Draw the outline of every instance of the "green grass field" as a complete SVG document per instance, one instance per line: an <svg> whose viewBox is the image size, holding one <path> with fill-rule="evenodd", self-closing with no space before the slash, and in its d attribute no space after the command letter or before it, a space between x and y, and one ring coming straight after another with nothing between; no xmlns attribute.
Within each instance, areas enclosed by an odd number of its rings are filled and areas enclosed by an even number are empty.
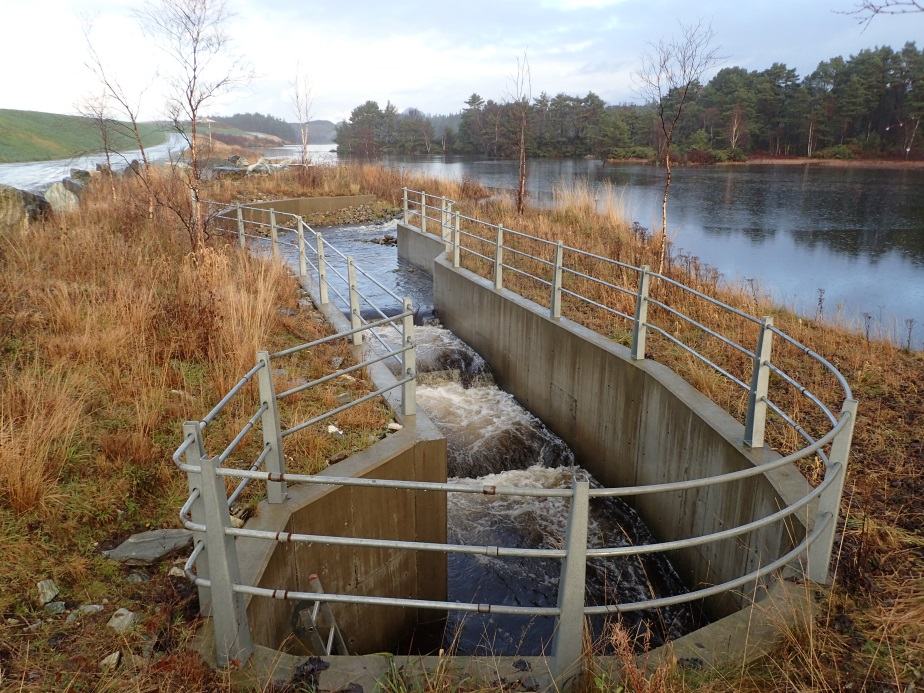
<svg viewBox="0 0 924 693"><path fill-rule="evenodd" d="M68 158L76 155L99 151L103 148L99 128L93 120L83 117L28 111L0 109L0 163L50 160ZM115 150L130 150L138 148L125 123L113 123L110 127L110 147ZM140 127L145 146L152 146L162 143L166 136L161 125L154 123L142 123Z"/></svg>

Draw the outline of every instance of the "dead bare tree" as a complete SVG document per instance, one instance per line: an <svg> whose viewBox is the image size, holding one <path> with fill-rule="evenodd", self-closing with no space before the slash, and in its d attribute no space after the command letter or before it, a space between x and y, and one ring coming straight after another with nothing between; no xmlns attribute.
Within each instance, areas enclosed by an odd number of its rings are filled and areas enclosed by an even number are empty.
<svg viewBox="0 0 924 693"><path fill-rule="evenodd" d="M106 161L106 170L104 174L108 179L112 198L116 199L116 191L113 177L111 155L113 151L111 136L113 132L114 122L111 116L110 103L110 95L104 90L101 94L84 97L76 106L77 113L92 120L100 134L100 140Z"/></svg>
<svg viewBox="0 0 924 693"><path fill-rule="evenodd" d="M843 13L856 15L859 23L865 27L878 15L897 15L924 12L924 0L861 0L855 4L857 9Z"/></svg>
<svg viewBox="0 0 924 693"><path fill-rule="evenodd" d="M291 104L296 116L299 127L299 132L301 147L301 153L300 162L303 167L307 167L309 163L308 148L310 114L313 103L313 89L307 72L302 72L300 65L297 65L291 98Z"/></svg>
<svg viewBox="0 0 924 693"><path fill-rule="evenodd" d="M671 146L677 125L686 106L694 100L702 85L700 81L707 71L721 62L718 52L719 48L714 45L715 35L710 25L700 21L690 25L680 24L680 36L661 40L656 44L651 44L651 52L643 55L641 68L634 76L639 94L648 102L656 106L660 129L664 139L664 156L666 175L662 207L662 223L658 273L663 272L667 243L667 206L671 177Z"/></svg>
<svg viewBox="0 0 924 693"><path fill-rule="evenodd" d="M527 193L526 186L527 172L526 139L529 127L531 96L531 74L527 54L524 50L522 58L517 57L517 70L514 76L510 78L507 95L508 99L508 104L518 131L518 159L519 163L516 199L517 214L523 214Z"/></svg>
<svg viewBox="0 0 924 693"><path fill-rule="evenodd" d="M187 227L193 247L200 247L205 239L203 225L197 210L202 178L202 146L199 135L199 122L205 108L219 96L248 81L253 76L250 67L228 54L232 42L226 28L232 16L223 0L148 0L136 14L145 33L150 36L173 62L175 69L163 75L168 88L168 113L174 128L185 140L189 151L189 168L186 183L192 198L192 213L183 219Z"/></svg>

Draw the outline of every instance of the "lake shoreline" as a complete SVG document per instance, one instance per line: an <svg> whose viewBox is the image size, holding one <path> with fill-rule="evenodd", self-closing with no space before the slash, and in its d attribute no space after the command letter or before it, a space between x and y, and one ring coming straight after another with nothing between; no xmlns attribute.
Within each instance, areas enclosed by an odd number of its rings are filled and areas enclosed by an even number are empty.
<svg viewBox="0 0 924 693"><path fill-rule="evenodd" d="M744 162L725 162L714 164L718 166L745 166L749 165L810 166L814 165L835 168L924 169L924 160L859 159L819 159L799 157L753 157Z"/></svg>

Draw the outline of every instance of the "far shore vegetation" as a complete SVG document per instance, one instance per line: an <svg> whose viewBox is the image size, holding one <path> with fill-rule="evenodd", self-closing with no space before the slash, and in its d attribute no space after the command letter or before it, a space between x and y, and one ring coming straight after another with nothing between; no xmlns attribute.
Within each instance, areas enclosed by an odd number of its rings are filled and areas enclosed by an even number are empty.
<svg viewBox="0 0 924 693"><path fill-rule="evenodd" d="M0 109L0 163L7 163L66 159L103 151L99 123L88 117L6 109ZM111 121L108 130L108 148L112 151L127 151L138 149L130 124ZM156 146L166 140L166 130L162 124L150 122L138 124L144 147Z"/></svg>
<svg viewBox="0 0 924 693"><path fill-rule="evenodd" d="M228 672L212 672L186 646L201 626L195 592L184 578L170 576L171 561L149 568L120 567L100 552L140 529L175 527L188 484L169 457L181 440L181 422L201 418L253 364L256 348L278 349L315 338L331 329L300 298L296 282L282 264L240 251L235 240L207 232L201 245L192 244L178 211L191 203L185 184L164 167L154 167L144 188L138 177L117 177L114 186L92 183L78 210L0 232L0 612L0 690L234 691ZM835 549L835 581L820 592L818 617L807 631L790 631L777 648L755 663L718 671L665 662L654 675L628 668L634 690L669 691L913 690L924 675L924 442L924 354L847 326L802 318L770 302L758 286L727 287L716 272L694 258L668 252L665 274L755 315L775 315L777 325L835 364L852 385L860 410ZM404 171L357 163L303 168L239 180L203 181L202 198L238 202L307 196L369 193L396 208L403 186L453 198L462 213L637 265L655 262L660 239L628 223L612 190L601 211L589 190L561 189L555 210L528 209L519 216L512 201L490 197L479 184L413 176ZM380 404L371 403L366 411L334 421L346 437L333 439L320 430L306 435L296 464L315 470L383 430L390 416ZM673 348L668 340L650 336L650 353L737 416L743 403L715 375ZM84 613L73 623L43 611L35 585L40 579L55 579L68 613L85 604L101 604L102 613ZM574 317L616 341L628 339L624 328L590 309ZM678 307L748 345L756 336L684 303ZM120 636L105 624L119 606L141 615L138 629ZM796 374L823 399L834 397L835 386L813 370ZM343 352L312 352L303 366L320 374L336 359L350 356ZM787 452L798 442L785 427L772 425L772 446ZM621 682L602 676L585 681L580 691L617 690ZM427 690L501 690L500 685L467 681ZM235 408L218 427L225 438L246 415ZM122 665L107 672L99 663L114 651L122 652ZM547 292L525 281L516 289L542 302ZM820 478L817 463L808 461L801 470L813 484ZM252 513L260 496L252 495L243 501ZM696 345L719 360L705 341ZM626 635L615 629L609 636L617 642Z"/></svg>

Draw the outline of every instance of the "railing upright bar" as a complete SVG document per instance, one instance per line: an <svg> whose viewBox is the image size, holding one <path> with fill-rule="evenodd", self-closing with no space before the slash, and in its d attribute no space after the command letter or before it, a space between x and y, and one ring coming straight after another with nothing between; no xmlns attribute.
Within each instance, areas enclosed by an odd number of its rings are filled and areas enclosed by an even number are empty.
<svg viewBox="0 0 924 693"><path fill-rule="evenodd" d="M403 196L402 201L403 218L403 223L406 227L409 223L409 216L408 193L408 188L403 186L402 190Z"/></svg>
<svg viewBox="0 0 924 693"><path fill-rule="evenodd" d="M354 331L360 328L362 324L360 312L360 297L357 286L356 272L353 257L347 257L347 263L349 292L350 314L351 326ZM363 335L361 331L353 332L352 339L353 345L358 346L363 343Z"/></svg>
<svg viewBox="0 0 924 693"><path fill-rule="evenodd" d="M410 378L402 387L402 412L404 416L414 416L416 412L416 354L413 348L414 340L414 328L411 298L405 298L403 304L405 316L402 320L402 333L405 350L402 355L402 365L404 377Z"/></svg>
<svg viewBox="0 0 924 693"><path fill-rule="evenodd" d="M253 650L243 595L235 594L235 586L241 583L240 569L236 549L235 539L226 533L231 526L224 479L216 475L216 461L206 455L200 459L201 475L200 492L203 502L206 529L205 533L211 597L211 611L215 643L217 666L224 668L233 665L239 666L247 662Z"/></svg>
<svg viewBox="0 0 924 693"><path fill-rule="evenodd" d="M270 221L271 240L272 254L273 258L278 259L279 255L278 233L277 231L275 211L272 207L269 211Z"/></svg>
<svg viewBox="0 0 924 693"><path fill-rule="evenodd" d="M238 238L239 246L241 249L245 249L246 243L245 231L242 206L239 203L236 207L236 214Z"/></svg>
<svg viewBox="0 0 924 693"><path fill-rule="evenodd" d="M808 559L808 574L812 581L824 584L829 582L829 568L847 469L857 411L858 403L856 399L849 399L844 402L841 412L841 418L849 416L849 421L833 442L826 469L826 476L836 474L835 480L822 494L819 499L815 522L816 526L830 516L830 520L816 541L810 545Z"/></svg>
<svg viewBox="0 0 924 693"><path fill-rule="evenodd" d="M257 351L257 362L265 364L258 373L259 392L261 403L267 407L261 419L262 423L264 446L270 448L265 461L265 470L271 474L285 474L285 469L280 420L270 355L268 351ZM267 499L269 503L281 503L285 500L287 490L285 481L266 481Z"/></svg>
<svg viewBox="0 0 924 693"><path fill-rule="evenodd" d="M650 268L647 264L639 269L638 291L636 297L636 308L633 326L632 351L632 358L636 360L644 360L645 356L647 324L648 300L650 285Z"/></svg>
<svg viewBox="0 0 924 693"><path fill-rule="evenodd" d="M420 208L421 216L420 229L422 233L427 233L427 195L425 191L421 191L421 210Z"/></svg>
<svg viewBox="0 0 924 693"><path fill-rule="evenodd" d="M319 296L321 305L327 305L329 302L327 273L327 267L325 259L324 246L324 241L320 232L315 232L317 247L318 268Z"/></svg>
<svg viewBox="0 0 924 693"><path fill-rule="evenodd" d="M574 480L572 496L565 537L565 557L563 561L559 583L557 606L561 610L552 645L553 673L557 687L562 691L568 682L580 673L583 649L584 614L586 581L589 498L589 482Z"/></svg>
<svg viewBox="0 0 924 693"><path fill-rule="evenodd" d="M752 448L761 448L764 444L764 438L767 408L766 398L768 394L773 331L773 316L765 316L761 325L757 348L755 354L745 423L744 444Z"/></svg>
<svg viewBox="0 0 924 693"><path fill-rule="evenodd" d="M550 317L555 320L560 319L561 315L562 287L562 279L563 275L562 271L563 263L563 242L559 240L556 247L552 281L552 291L550 307Z"/></svg>
<svg viewBox="0 0 924 693"><path fill-rule="evenodd" d="M502 272L503 266L503 241L504 229L503 225L498 224L497 229L495 246L494 271L494 288L498 291L502 289L503 285L503 276Z"/></svg>
<svg viewBox="0 0 924 693"><path fill-rule="evenodd" d="M297 239L299 268L299 277L304 278L307 274L307 258L305 252L304 223L300 217L297 222Z"/></svg>
<svg viewBox="0 0 924 693"><path fill-rule="evenodd" d="M198 489L200 491L190 510L190 518L193 523L204 524L206 520L201 491L202 483L201 467L200 462L206 455L200 421L188 421L183 424L184 439L192 439L192 443L186 449L184 455L186 464L201 471L187 471L189 489L191 494ZM207 618L211 613L211 594L209 589L201 586L198 589L200 605L200 613ZM196 571L198 576L207 579L209 575L207 558L204 552L196 562Z"/></svg>
<svg viewBox="0 0 924 693"><path fill-rule="evenodd" d="M454 215L453 240L452 245L452 266L457 269L460 265L460 228L461 216L457 211Z"/></svg>

